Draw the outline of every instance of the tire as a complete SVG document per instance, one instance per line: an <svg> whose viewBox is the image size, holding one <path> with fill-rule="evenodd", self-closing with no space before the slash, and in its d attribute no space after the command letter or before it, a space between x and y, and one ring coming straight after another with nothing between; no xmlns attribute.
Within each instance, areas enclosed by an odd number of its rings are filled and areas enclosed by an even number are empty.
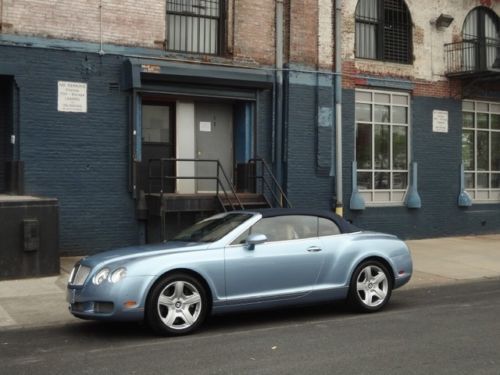
<svg viewBox="0 0 500 375"><path fill-rule="evenodd" d="M349 304L356 310L362 312L373 312L380 311L387 303L391 297L393 282L391 275L386 266L380 262L375 260L367 260L357 266L351 278L348 297Z"/></svg>
<svg viewBox="0 0 500 375"><path fill-rule="evenodd" d="M181 273L175 273L165 277L155 284L150 293L146 305L146 320L149 326L158 334L168 336L175 336L188 334L198 329L207 317L209 306L207 292L202 284L195 278L189 275Z"/></svg>

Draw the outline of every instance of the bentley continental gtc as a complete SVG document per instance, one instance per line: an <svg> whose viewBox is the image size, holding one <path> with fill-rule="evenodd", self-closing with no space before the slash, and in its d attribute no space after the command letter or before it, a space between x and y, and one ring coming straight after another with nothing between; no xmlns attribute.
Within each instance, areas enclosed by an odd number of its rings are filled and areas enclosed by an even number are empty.
<svg viewBox="0 0 500 375"><path fill-rule="evenodd" d="M323 211L288 209L270 209L257 211L235 211L218 214L200 221L166 242L125 248L101 253L81 259L75 266L70 276L67 288L67 297L70 312L78 318L100 320L145 321L154 331L164 335L178 335L190 333L198 328L210 314L325 302L344 299L355 309L362 312L380 311L389 301L393 289L400 287L409 281L412 273L412 258L405 243L393 235L362 231L335 214Z"/></svg>

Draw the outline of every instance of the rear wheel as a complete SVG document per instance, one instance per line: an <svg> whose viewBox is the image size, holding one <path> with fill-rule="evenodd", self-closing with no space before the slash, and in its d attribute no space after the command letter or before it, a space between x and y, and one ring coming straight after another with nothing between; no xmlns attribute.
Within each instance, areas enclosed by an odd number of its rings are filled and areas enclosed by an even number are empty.
<svg viewBox="0 0 500 375"><path fill-rule="evenodd" d="M374 260L369 260L360 264L355 270L352 276L349 291L348 301L356 310L364 312L373 312L381 310L389 300L392 292L392 278L385 265L378 261Z"/></svg>
<svg viewBox="0 0 500 375"><path fill-rule="evenodd" d="M153 287L147 302L146 311L146 318L149 325L155 332L164 335L181 335L190 333L195 330L202 324L206 317L208 312L208 305L207 292L201 283L195 278L189 275L180 273L176 273L165 277Z"/></svg>

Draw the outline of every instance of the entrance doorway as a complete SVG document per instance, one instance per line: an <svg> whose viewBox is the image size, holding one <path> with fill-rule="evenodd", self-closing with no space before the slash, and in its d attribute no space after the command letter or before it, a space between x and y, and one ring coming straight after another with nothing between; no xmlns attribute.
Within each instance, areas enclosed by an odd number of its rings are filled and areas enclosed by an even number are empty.
<svg viewBox="0 0 500 375"><path fill-rule="evenodd" d="M13 160L13 145L12 143L14 139L12 139L14 133L13 128L12 102L13 82L11 77L0 76L0 193L6 193L8 189L7 185L8 173L7 164Z"/></svg>
<svg viewBox="0 0 500 375"><path fill-rule="evenodd" d="M149 179L149 173L152 176L160 176L160 163L153 163L150 165L149 160L154 159L171 158L175 157L175 103L158 100L153 100L143 99L141 110L142 128L142 161L140 165L138 176L138 184L139 188L147 192L159 192L161 188L161 181L158 179ZM175 176L175 163L172 161L164 164L164 171L165 176ZM165 180L164 188L164 192L174 192L175 181L173 179Z"/></svg>
<svg viewBox="0 0 500 375"><path fill-rule="evenodd" d="M209 101L180 100L167 96L143 96L141 108L142 160L138 169L138 189L153 193L159 192L161 187L160 178L150 180L149 175L160 177L160 162L149 163L151 159L170 158L178 160L164 163L163 175L179 177L164 180L164 193L174 193L188 195L208 193L214 193L218 190L216 177L220 179L219 192L222 187L227 191L234 185L235 163L245 163L254 155L253 128L253 108L252 103L228 101ZM218 170L217 160L225 173Z"/></svg>

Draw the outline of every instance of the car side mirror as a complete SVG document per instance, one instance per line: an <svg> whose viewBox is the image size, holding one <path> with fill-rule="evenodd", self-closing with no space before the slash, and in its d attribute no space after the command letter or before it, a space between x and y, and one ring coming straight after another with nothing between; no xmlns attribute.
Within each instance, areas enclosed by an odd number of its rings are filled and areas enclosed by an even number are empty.
<svg viewBox="0 0 500 375"><path fill-rule="evenodd" d="M266 235L255 233L257 234L252 234L248 236L245 242L249 250L253 250L255 249L255 245L264 243L265 242L268 240Z"/></svg>

